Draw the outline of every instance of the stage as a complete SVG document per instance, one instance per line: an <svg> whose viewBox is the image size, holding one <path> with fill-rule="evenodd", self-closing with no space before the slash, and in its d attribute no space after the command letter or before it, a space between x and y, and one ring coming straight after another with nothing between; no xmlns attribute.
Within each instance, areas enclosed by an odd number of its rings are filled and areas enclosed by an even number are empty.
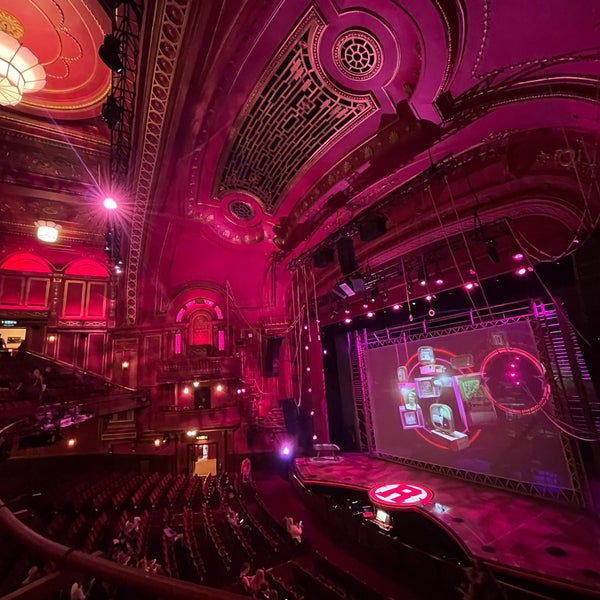
<svg viewBox="0 0 600 600"><path fill-rule="evenodd" d="M295 465L299 478L306 484L328 485L368 491L375 486L399 482L421 485L434 492L433 500L415 510L423 510L451 531L463 544L472 555L487 562L541 574L545 577L572 582L600 592L600 521L588 514L552 502L485 487L423 471L357 453L341 454L338 461L315 461L309 458L296 458ZM439 512L435 505L441 505L448 510Z"/></svg>

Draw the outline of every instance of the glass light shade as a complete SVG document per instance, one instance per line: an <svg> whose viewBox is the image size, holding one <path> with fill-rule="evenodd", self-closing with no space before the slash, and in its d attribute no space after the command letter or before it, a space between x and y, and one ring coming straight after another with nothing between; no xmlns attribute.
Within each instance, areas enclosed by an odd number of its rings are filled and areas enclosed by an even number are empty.
<svg viewBox="0 0 600 600"><path fill-rule="evenodd" d="M56 242L58 238L59 231L61 228L61 226L49 221L37 221L36 223L37 227L37 237L40 241L52 243Z"/></svg>
<svg viewBox="0 0 600 600"><path fill-rule="evenodd" d="M31 51L10 35L0 31L0 105L7 106L16 105L22 100L23 94L43 89L46 83L46 74L43 66L38 63L38 59Z"/></svg>

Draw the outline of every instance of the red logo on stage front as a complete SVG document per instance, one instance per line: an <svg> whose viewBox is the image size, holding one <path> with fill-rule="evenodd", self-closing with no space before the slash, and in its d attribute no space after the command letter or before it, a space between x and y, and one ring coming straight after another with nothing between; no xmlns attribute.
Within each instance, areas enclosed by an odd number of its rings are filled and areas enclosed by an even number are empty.
<svg viewBox="0 0 600 600"><path fill-rule="evenodd" d="M408 483L391 483L393 484L382 485L374 487L369 491L369 497L374 504L382 505L392 508L397 508L408 507L427 503L432 500L434 493L430 490L422 486Z"/></svg>

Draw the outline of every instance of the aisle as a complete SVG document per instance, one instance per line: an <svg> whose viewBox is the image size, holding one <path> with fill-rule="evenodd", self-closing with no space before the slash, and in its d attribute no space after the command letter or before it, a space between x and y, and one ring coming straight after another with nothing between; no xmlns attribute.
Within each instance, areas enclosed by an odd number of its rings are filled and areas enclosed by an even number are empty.
<svg viewBox="0 0 600 600"><path fill-rule="evenodd" d="M355 551L347 544L343 546L343 540L335 540L331 538L300 500L295 495L288 481L276 475L258 474L256 484L262 499L274 516L280 521L286 516L290 516L296 521L302 520L305 534L310 541L311 548L317 551L334 564L352 574L357 578L391 599L412 600L426 600L428 596L418 593L410 587L408 583L400 579L400 574L397 578L383 574L365 562L359 550Z"/></svg>

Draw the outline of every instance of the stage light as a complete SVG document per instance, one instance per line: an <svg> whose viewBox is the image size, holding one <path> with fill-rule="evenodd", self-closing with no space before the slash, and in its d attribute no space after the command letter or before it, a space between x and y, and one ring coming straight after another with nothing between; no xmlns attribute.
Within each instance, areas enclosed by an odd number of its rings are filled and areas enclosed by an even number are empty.
<svg viewBox="0 0 600 600"><path fill-rule="evenodd" d="M393 305L392 308L395 311L397 311L401 309L401 305L397 303Z"/></svg>
<svg viewBox="0 0 600 600"><path fill-rule="evenodd" d="M116 129L122 117L122 109L113 95L109 95L106 100L101 109L101 115L110 130L112 131Z"/></svg>
<svg viewBox="0 0 600 600"><path fill-rule="evenodd" d="M239 396L242 392L242 391L239 387L236 391L236 392Z"/></svg>
<svg viewBox="0 0 600 600"><path fill-rule="evenodd" d="M197 431L195 430L190 430L186 432L186 435L189 437L195 437L197 433Z"/></svg>
<svg viewBox="0 0 600 600"><path fill-rule="evenodd" d="M288 444L284 444L280 449L280 454L283 458L287 458L291 456L292 454L292 447Z"/></svg>
<svg viewBox="0 0 600 600"><path fill-rule="evenodd" d="M372 311L370 311L366 313L366 316L369 318L373 318L375 315L376 314Z"/></svg>
<svg viewBox="0 0 600 600"><path fill-rule="evenodd" d="M435 284L439 286L440 286L444 284L444 280L439 274L437 277L436 275Z"/></svg>
<svg viewBox="0 0 600 600"><path fill-rule="evenodd" d="M474 288L478 287L478 283L474 282L466 282L463 287L464 287L464 289L468 291L472 291Z"/></svg>
<svg viewBox="0 0 600 600"><path fill-rule="evenodd" d="M344 319L344 323L349 324L353 323L352 322L352 319L348 317Z"/></svg>
<svg viewBox="0 0 600 600"><path fill-rule="evenodd" d="M522 276L526 274L527 273L527 269L525 267L521 267L515 271L516 274L520 276Z"/></svg>
<svg viewBox="0 0 600 600"><path fill-rule="evenodd" d="M512 259L517 262L523 260L524 256L524 255L520 248L519 248L515 246L513 249L512 254Z"/></svg>
<svg viewBox="0 0 600 600"><path fill-rule="evenodd" d="M98 54L103 63L110 69L119 74L123 72L123 64L120 55L120 43L114 34L107 34L104 38L104 42L99 49Z"/></svg>
<svg viewBox="0 0 600 600"><path fill-rule="evenodd" d="M76 444L76 439L72 438L70 438L67 443L69 447L73 448Z"/></svg>
<svg viewBox="0 0 600 600"><path fill-rule="evenodd" d="M433 295L427 295L425 298L426 301L431 302L434 297Z"/></svg>
<svg viewBox="0 0 600 600"><path fill-rule="evenodd" d="M106 197L103 202L104 208L108 210L116 210L118 205L116 201L111 197Z"/></svg>
<svg viewBox="0 0 600 600"><path fill-rule="evenodd" d="M350 315L350 310L347 308L344 309L344 314L348 315L349 313Z"/></svg>
<svg viewBox="0 0 600 600"><path fill-rule="evenodd" d="M312 437L313 441L316 441L317 440L317 436L315 433Z"/></svg>
<svg viewBox="0 0 600 600"><path fill-rule="evenodd" d="M311 417L315 415L315 411L313 409L312 411L311 409L310 414Z"/></svg>
<svg viewBox="0 0 600 600"><path fill-rule="evenodd" d="M327 349L323 349L323 354L325 355L329 354L328 353Z"/></svg>
<svg viewBox="0 0 600 600"><path fill-rule="evenodd" d="M155 438L153 443L156 448L160 447L161 443L161 440L159 438Z"/></svg>
<svg viewBox="0 0 600 600"><path fill-rule="evenodd" d="M217 384L216 389L217 392L222 392L223 390L223 385L221 384Z"/></svg>
<svg viewBox="0 0 600 600"><path fill-rule="evenodd" d="M194 380L192 385L193 385L194 388L198 388L200 384L200 382L196 380Z"/></svg>

